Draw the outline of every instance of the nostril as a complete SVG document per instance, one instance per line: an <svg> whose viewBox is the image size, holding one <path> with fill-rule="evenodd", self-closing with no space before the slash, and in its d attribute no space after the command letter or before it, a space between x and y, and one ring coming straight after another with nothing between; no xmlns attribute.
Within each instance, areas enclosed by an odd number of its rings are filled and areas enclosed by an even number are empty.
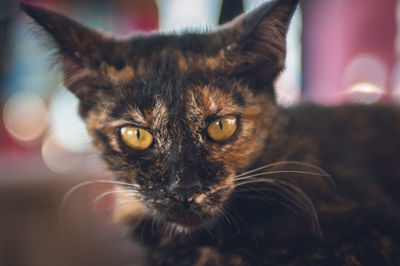
<svg viewBox="0 0 400 266"><path fill-rule="evenodd" d="M193 195L197 193L200 189L200 187L198 186L195 186L191 187L183 188L179 187L175 187L170 190L170 195L177 200L185 203L186 202L191 202L193 199Z"/></svg>
<svg viewBox="0 0 400 266"><path fill-rule="evenodd" d="M180 168L180 170L172 169L174 170L170 172L171 176L170 183L168 187L169 192L171 197L181 202L190 203L193 199L194 194L197 194L201 189L201 179L199 175L192 170L194 169L186 168ZM179 173L179 176L176 174Z"/></svg>

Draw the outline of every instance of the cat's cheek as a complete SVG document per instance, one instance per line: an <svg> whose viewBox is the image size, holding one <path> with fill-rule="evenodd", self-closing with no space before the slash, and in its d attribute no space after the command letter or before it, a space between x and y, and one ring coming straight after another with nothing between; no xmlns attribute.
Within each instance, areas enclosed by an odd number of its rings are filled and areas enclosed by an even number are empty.
<svg viewBox="0 0 400 266"><path fill-rule="evenodd" d="M113 221L122 223L126 224L134 222L147 216L151 216L149 209L138 198L128 194L117 194L115 201L113 212Z"/></svg>
<svg viewBox="0 0 400 266"><path fill-rule="evenodd" d="M232 192L234 188L233 175L231 175L222 182L216 186L211 190L215 192L207 196L206 200L203 202L207 205L212 208L216 207L218 209L222 207L225 201L230 195Z"/></svg>
<svg viewBox="0 0 400 266"><path fill-rule="evenodd" d="M261 152L264 147L264 143L267 136L267 129L261 129L256 128L254 122L243 122L240 131L236 137L235 141L226 144L218 147L215 143L211 147L213 151L208 157L208 161L214 161L223 163L228 172L237 172L242 170L248 167L255 162L251 159L257 157Z"/></svg>
<svg viewBox="0 0 400 266"><path fill-rule="evenodd" d="M242 170L252 165L254 162L253 160L259 156L265 147L265 143L268 137L268 131L269 123L260 115L252 120L248 120L242 123L242 129L240 139L235 144L230 151L227 159L232 165L237 170Z"/></svg>

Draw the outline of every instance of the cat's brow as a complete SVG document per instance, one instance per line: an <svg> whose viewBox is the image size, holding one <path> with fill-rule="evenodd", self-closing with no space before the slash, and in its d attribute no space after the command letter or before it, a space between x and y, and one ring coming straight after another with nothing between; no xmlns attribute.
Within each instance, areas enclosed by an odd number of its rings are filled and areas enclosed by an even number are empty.
<svg viewBox="0 0 400 266"><path fill-rule="evenodd" d="M168 122L168 109L165 103L161 100L157 100L152 112L152 127L155 129L161 129L165 127Z"/></svg>
<svg viewBox="0 0 400 266"><path fill-rule="evenodd" d="M131 108L128 112L130 117L139 125L144 126L149 126L149 122L151 122L147 120L146 117L142 111L136 108Z"/></svg>
<svg viewBox="0 0 400 266"><path fill-rule="evenodd" d="M125 124L134 124L138 126L144 127L148 127L155 130L159 130L165 127L168 121L168 112L167 108L165 104L162 100L157 100L156 103L152 109L148 109L143 111L137 108L132 108L128 111L129 119L124 119L116 120L110 123L110 127L117 127L121 126Z"/></svg>
<svg viewBox="0 0 400 266"><path fill-rule="evenodd" d="M120 120L116 120L109 123L107 127L114 127L112 128L120 127L124 125L134 124L141 127L147 127L147 125L141 123L136 121L137 120L126 120L122 119Z"/></svg>
<svg viewBox="0 0 400 266"><path fill-rule="evenodd" d="M122 119L114 120L107 124L107 127L118 127L129 124L134 124L141 127L149 127L150 125L149 121L146 120L144 115L143 114L139 109L135 108L130 108L126 113Z"/></svg>
<svg viewBox="0 0 400 266"><path fill-rule="evenodd" d="M218 116L223 116L238 113L240 113L241 109L240 107L234 103L233 96L230 94L221 93L221 91L212 92L211 90L206 87L199 90L201 91L200 95L196 101L196 95L192 92L189 93L187 98L188 102L189 116L193 115L195 113L200 113L203 117Z"/></svg>
<svg viewBox="0 0 400 266"><path fill-rule="evenodd" d="M218 111L211 115L220 116L232 115L234 114L241 113L241 108L234 106L226 106L221 109L217 110Z"/></svg>

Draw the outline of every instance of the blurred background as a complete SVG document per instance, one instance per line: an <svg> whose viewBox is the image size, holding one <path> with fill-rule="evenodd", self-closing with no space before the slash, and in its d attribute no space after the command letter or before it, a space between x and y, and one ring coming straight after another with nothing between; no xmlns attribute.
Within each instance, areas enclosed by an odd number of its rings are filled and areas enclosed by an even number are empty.
<svg viewBox="0 0 400 266"><path fill-rule="evenodd" d="M0 266L19 265L34 265L27 263L6 262L1 260L2 252L1 239L12 239L13 235L10 230L20 231L20 227L16 227L17 216L10 215L10 208L17 199L23 202L17 209L22 212L30 210L31 215L36 216L30 203L38 201L47 206L51 194L55 203L69 187L82 180L99 179L108 179L109 175L92 149L84 125L77 114L77 99L62 86L60 73L52 69L49 51L30 32L29 19L19 10L17 0L0 0L0 224ZM400 0L304 0L296 13L291 25L288 40L288 50L287 68L277 81L278 102L283 106L290 106L302 100L311 101L325 105L335 105L348 102L368 104L377 102L390 103L400 103ZM236 14L253 9L266 0L68 0L26 0L72 17L91 27L121 35L131 33L158 31L177 31L215 26Z"/></svg>

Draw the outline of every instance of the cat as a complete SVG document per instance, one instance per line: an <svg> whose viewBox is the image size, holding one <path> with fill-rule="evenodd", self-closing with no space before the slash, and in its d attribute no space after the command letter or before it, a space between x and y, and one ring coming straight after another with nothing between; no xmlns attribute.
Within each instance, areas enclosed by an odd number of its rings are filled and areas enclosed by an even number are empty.
<svg viewBox="0 0 400 266"><path fill-rule="evenodd" d="M53 39L64 75L64 85L80 99L79 111L86 124L95 146L123 189L117 192L116 217L131 225L133 238L147 248L146 265L400 265L400 218L399 205L400 171L400 110L396 106L350 104L334 107L322 107L305 102L290 108L277 106L273 83L284 67L287 29L298 2L294 0L275 0L208 32L176 34L155 33L124 38L115 38L89 28L64 16L21 1L21 8L39 24Z"/></svg>

